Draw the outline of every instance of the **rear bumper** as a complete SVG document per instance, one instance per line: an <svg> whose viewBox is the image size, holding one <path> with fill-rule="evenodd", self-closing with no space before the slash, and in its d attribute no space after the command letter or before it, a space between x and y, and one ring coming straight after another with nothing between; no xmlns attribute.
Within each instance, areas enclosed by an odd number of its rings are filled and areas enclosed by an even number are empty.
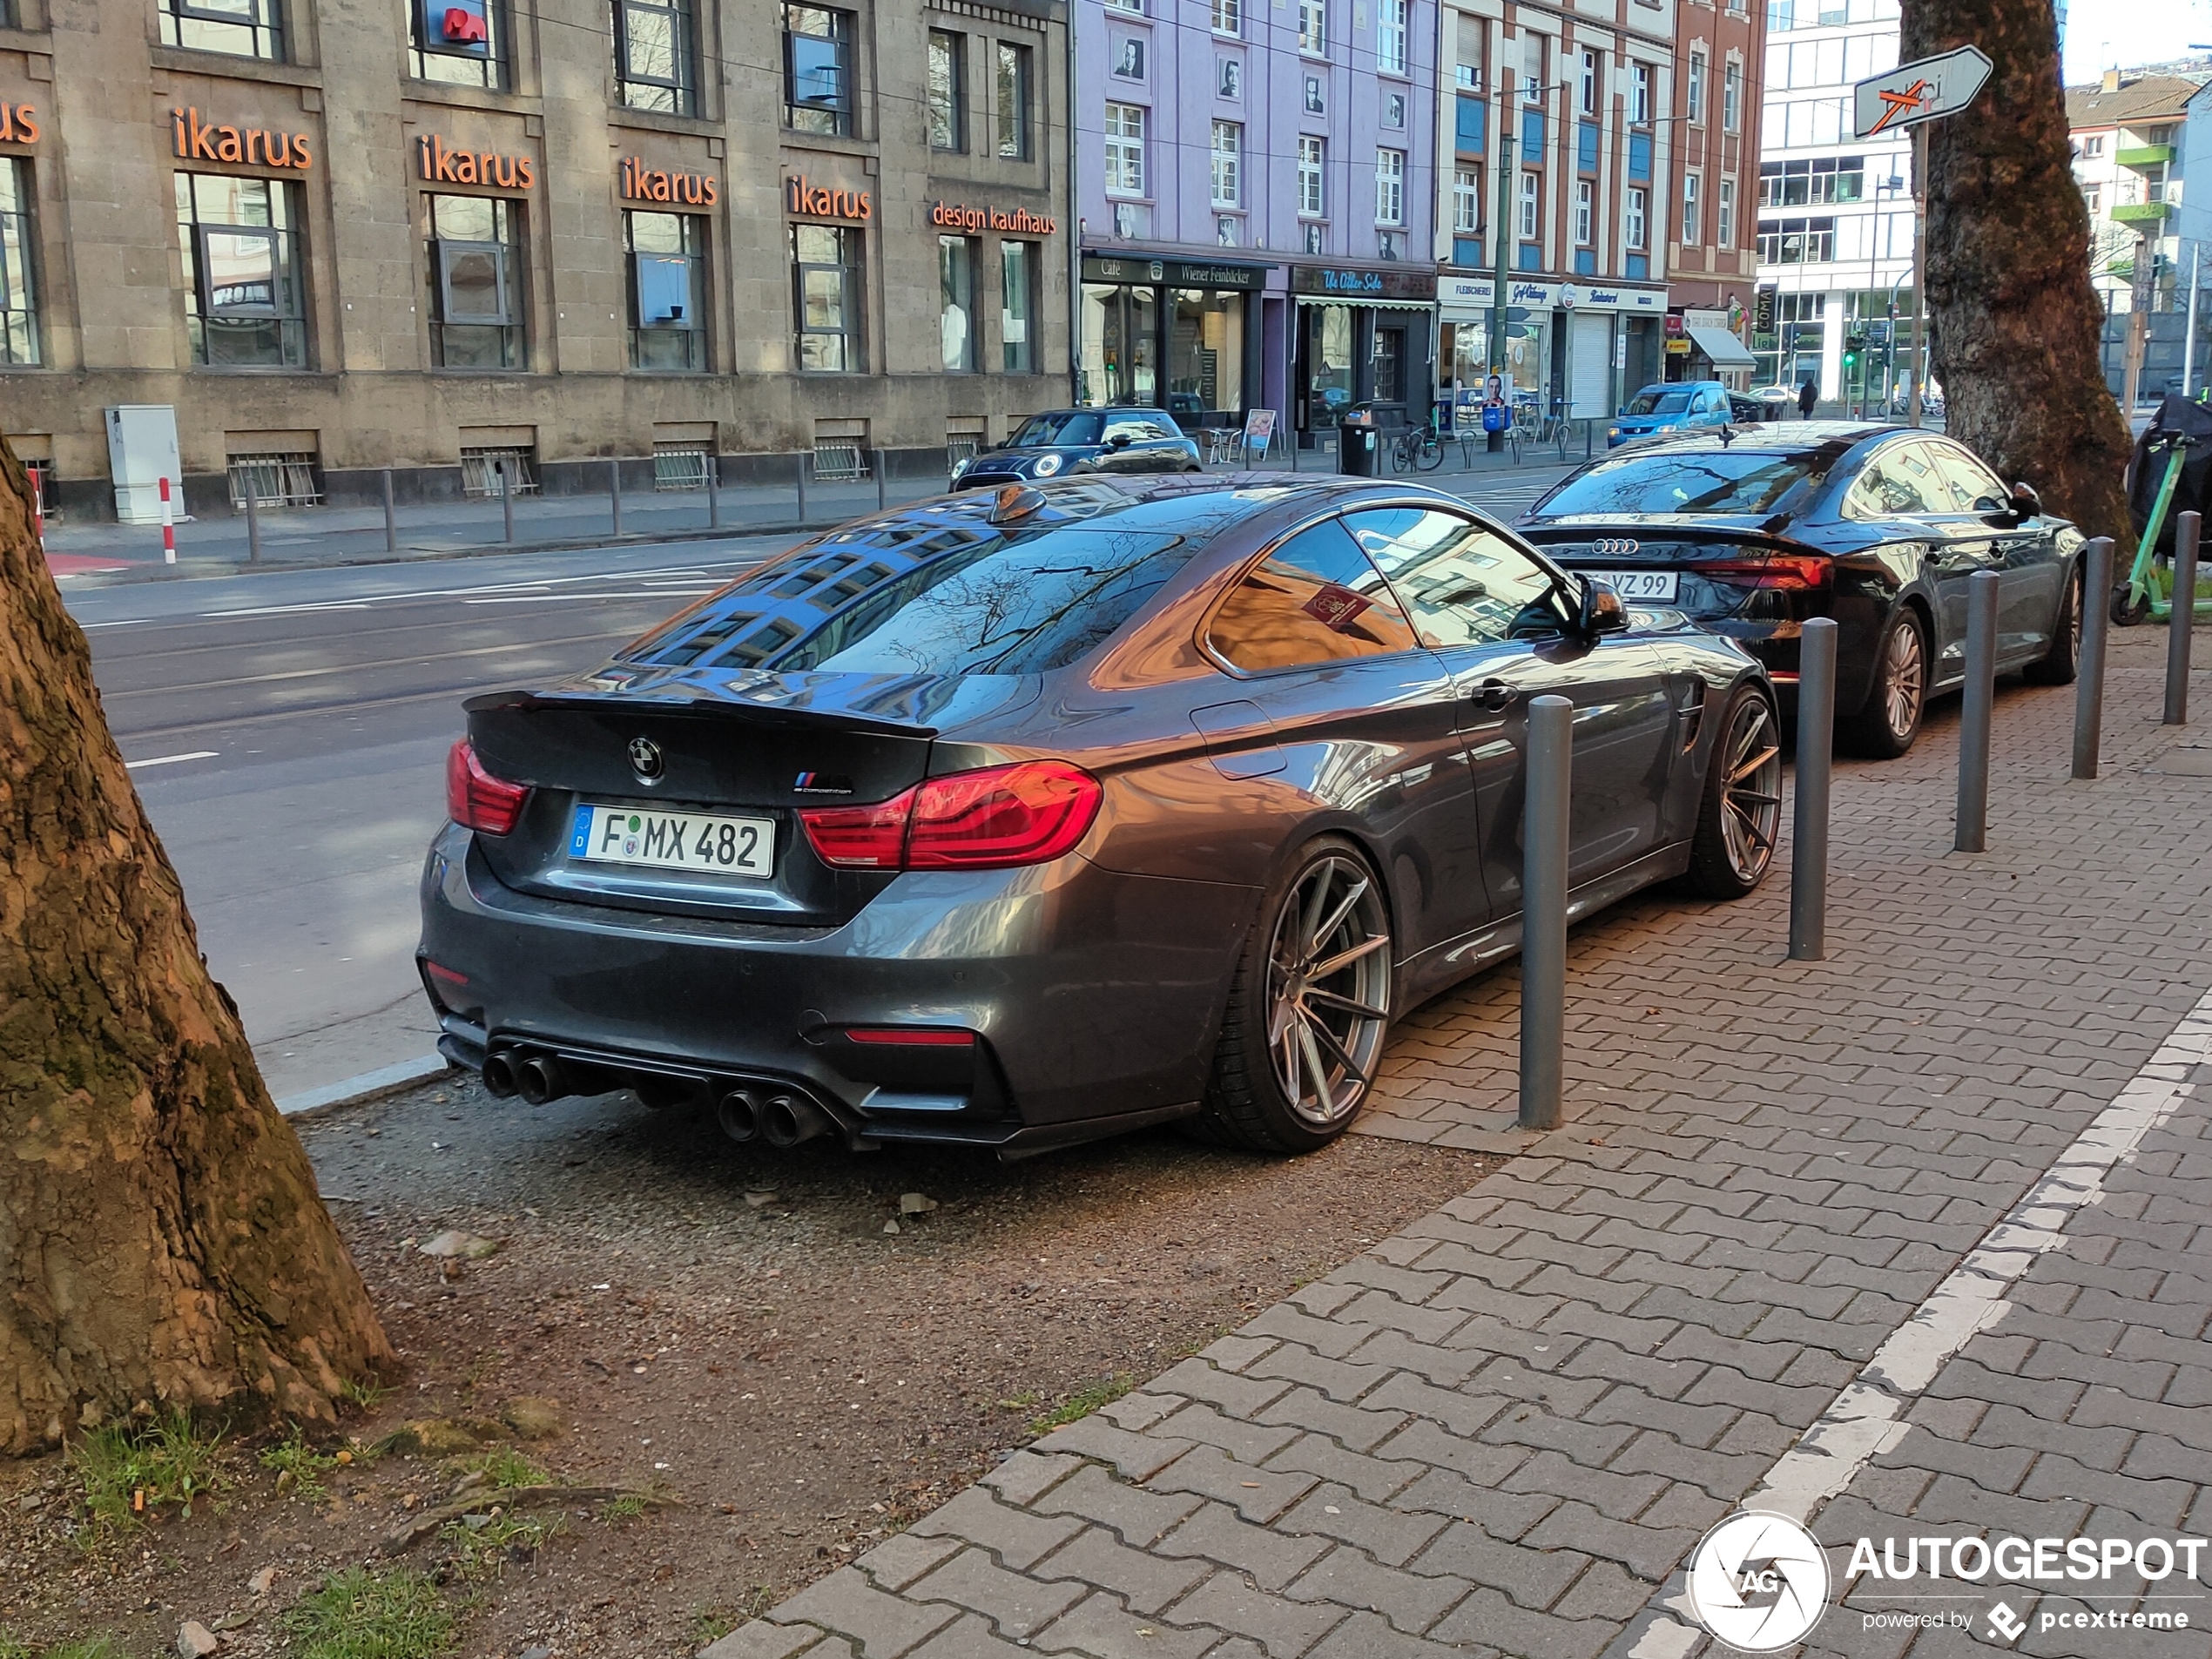
<svg viewBox="0 0 2212 1659"><path fill-rule="evenodd" d="M658 1076L709 1089L764 1082L801 1089L836 1120L850 1143L926 1139L1028 1150L1186 1114L1202 1099L1231 964L1258 896L1245 887L1116 874L1076 856L1029 870L902 874L842 927L792 927L647 914L516 893L493 877L468 833L448 824L432 846L421 883L422 957L442 971L425 974L452 1059L480 1068L487 1050L516 1048L556 1054L631 1081ZM848 1028L916 1026L974 1032L974 1045L958 1049L860 1046L844 1035Z"/></svg>

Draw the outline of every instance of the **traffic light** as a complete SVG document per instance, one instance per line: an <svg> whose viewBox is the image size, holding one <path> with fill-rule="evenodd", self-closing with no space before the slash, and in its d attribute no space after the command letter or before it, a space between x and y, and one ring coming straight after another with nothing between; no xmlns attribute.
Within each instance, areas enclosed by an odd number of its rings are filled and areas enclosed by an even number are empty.
<svg viewBox="0 0 2212 1659"><path fill-rule="evenodd" d="M1847 334L1843 359L1844 371L1847 376L1856 373L1861 361L1867 342L1867 336L1862 330Z"/></svg>

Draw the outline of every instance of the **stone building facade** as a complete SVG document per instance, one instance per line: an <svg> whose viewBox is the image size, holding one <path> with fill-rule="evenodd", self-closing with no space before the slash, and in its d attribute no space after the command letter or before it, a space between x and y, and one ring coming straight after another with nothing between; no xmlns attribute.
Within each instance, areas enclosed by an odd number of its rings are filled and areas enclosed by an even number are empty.
<svg viewBox="0 0 2212 1659"><path fill-rule="evenodd" d="M488 459L512 454L532 485L603 488L608 456L680 474L706 451L729 458L724 475L789 475L793 451L892 451L906 470L941 465L946 448L1004 436L1009 421L1066 396L1071 308L1065 10L1060 0L843 0L834 6L732 0L0 0L0 431L49 469L65 511L113 513L106 410L137 404L174 408L188 507L219 513L251 476L266 498L374 499L389 467L403 499L483 488Z"/></svg>

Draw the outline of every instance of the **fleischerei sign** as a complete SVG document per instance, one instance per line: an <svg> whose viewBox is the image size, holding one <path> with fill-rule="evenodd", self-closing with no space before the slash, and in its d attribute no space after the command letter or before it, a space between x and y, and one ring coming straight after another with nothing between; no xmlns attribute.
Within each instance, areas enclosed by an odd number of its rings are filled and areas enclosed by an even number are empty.
<svg viewBox="0 0 2212 1659"><path fill-rule="evenodd" d="M1748 1654L1776 1653L1805 1640L1832 1606L1856 1600L1851 1615L1862 1630L1936 1629L1966 1630L1993 1646L2010 1646L2025 1632L2182 1633L2202 1627L2201 1570L2210 1539L2186 1536L1990 1537L1976 1533L1858 1538L1852 1542L1840 1588L1831 1584L1828 1550L1808 1527L1786 1514L1746 1509L1729 1517L1707 1534L1689 1559L1686 1586L1688 1608L1697 1623L1723 1646Z"/></svg>

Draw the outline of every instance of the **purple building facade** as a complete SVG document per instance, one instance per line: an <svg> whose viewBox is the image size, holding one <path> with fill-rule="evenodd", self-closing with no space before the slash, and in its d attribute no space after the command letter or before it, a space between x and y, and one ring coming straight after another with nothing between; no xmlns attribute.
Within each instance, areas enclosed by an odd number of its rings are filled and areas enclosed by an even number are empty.
<svg viewBox="0 0 2212 1659"><path fill-rule="evenodd" d="M1076 202L1081 251L1075 393L1081 403L1131 402L1167 408L1184 426L1240 424L1251 410L1272 410L1278 428L1310 444L1352 402L1372 402L1384 426L1425 417L1434 388L1437 0L1074 0Z"/></svg>

